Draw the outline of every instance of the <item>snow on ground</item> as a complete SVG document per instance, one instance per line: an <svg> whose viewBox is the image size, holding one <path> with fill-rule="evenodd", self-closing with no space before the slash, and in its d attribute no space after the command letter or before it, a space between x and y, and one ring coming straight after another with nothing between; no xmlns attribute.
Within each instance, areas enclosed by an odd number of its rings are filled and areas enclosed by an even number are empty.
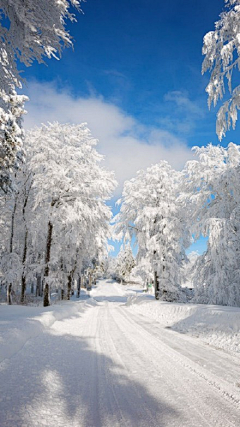
<svg viewBox="0 0 240 427"><path fill-rule="evenodd" d="M147 317L155 320L163 327L171 329L180 333L190 335L200 339L209 345L229 351L236 352L240 352L240 308L236 307L228 307L209 305L185 304L180 304L156 301L152 295L141 294L137 288L136 294L129 297L127 304L134 311ZM134 288L131 285L130 289Z"/></svg>
<svg viewBox="0 0 240 427"><path fill-rule="evenodd" d="M94 305L96 303L91 299L86 299L86 295L84 295L83 299L69 302L70 301L62 301L56 304L46 308L40 307L23 306L15 305L9 306L5 304L0 304L0 363L5 359L12 357L15 354L22 348L29 339L36 337L50 327L57 321L67 318L79 315L82 312L90 305Z"/></svg>
<svg viewBox="0 0 240 427"><path fill-rule="evenodd" d="M208 305L184 304L171 303L156 301L153 295L143 293L141 286L136 284L124 285L120 285L116 283L112 283L111 289L106 289L105 295L102 295L102 289L97 287L92 290L90 299L86 300L87 295L83 292L82 299L70 302L64 301L47 308L39 307L31 307L15 305L11 306L4 304L0 304L0 362L16 353L29 339L37 336L46 329L52 326L55 321L77 315L89 306L101 301L121 302L126 304L129 309L149 318L155 320L164 328L169 328L182 334L186 334L200 339L209 345L229 351L240 353L240 308Z"/></svg>
<svg viewBox="0 0 240 427"><path fill-rule="evenodd" d="M240 361L238 353L226 352L206 344L192 335L208 329L209 336L216 332L226 342L225 332L239 324L239 309L163 303L157 302L149 295L143 295L140 287L133 285L123 286L103 279L92 290L88 299L55 304L49 308L12 306L0 305L0 338L1 342L0 385L0 427L7 427L206 427L239 427L240 405Z"/></svg>

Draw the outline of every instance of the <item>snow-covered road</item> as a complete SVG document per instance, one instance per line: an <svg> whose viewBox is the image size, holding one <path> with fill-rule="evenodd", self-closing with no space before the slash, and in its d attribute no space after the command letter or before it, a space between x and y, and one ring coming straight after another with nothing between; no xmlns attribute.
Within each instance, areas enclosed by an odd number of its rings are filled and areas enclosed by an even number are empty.
<svg viewBox="0 0 240 427"><path fill-rule="evenodd" d="M50 327L27 341L25 345L9 358L5 359L0 366L0 427L34 427L38 426L57 427L113 427L117 426L140 427L163 427L240 426L240 370L239 357L209 346L193 338L167 329L150 319L135 312L125 305L127 297L121 285L102 280L92 292L92 297L85 309L64 320L57 321Z"/></svg>

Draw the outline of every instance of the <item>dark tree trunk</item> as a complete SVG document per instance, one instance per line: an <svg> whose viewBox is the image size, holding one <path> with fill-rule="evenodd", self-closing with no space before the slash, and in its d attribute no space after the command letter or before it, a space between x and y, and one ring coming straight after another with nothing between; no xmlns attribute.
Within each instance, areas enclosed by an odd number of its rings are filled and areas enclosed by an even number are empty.
<svg viewBox="0 0 240 427"><path fill-rule="evenodd" d="M65 292L64 289L61 289L61 300L65 299L64 298L64 296Z"/></svg>
<svg viewBox="0 0 240 427"><path fill-rule="evenodd" d="M45 263L44 277L48 277L49 275L49 266L51 250L52 238L53 225L50 220L48 223L47 245L46 243Z"/></svg>
<svg viewBox="0 0 240 427"><path fill-rule="evenodd" d="M74 279L74 275L77 267L77 263L78 249L77 249L74 263L73 267L71 271L67 277L68 280L67 285L67 300L70 300L71 295L74 295L74 291L72 291L72 286Z"/></svg>
<svg viewBox="0 0 240 427"><path fill-rule="evenodd" d="M45 264L44 277L45 281L44 286L44 291L43 306L45 307L50 305L49 296L49 285L47 281L48 280L49 272L49 266L51 250L52 238L53 225L50 220L48 223L48 229L47 240L45 258Z"/></svg>
<svg viewBox="0 0 240 427"><path fill-rule="evenodd" d="M159 300L159 294L160 290L159 285L159 278L156 271L154 271L154 279L155 295L155 299L158 300Z"/></svg>
<svg viewBox="0 0 240 427"><path fill-rule="evenodd" d="M17 194L15 198L13 210L11 218L11 228L10 237L9 248L9 252L12 253L13 251L13 246L14 228L15 216L17 204L17 199L18 197ZM11 283L7 285L7 304L10 305L12 304L12 283Z"/></svg>
<svg viewBox="0 0 240 427"><path fill-rule="evenodd" d="M25 194L25 198L22 211L23 218L25 231L24 246L22 260L22 268L23 266L22 276L21 283L22 281L21 292L21 303L23 304L25 300L26 284L26 274L25 267L27 255L27 254L28 232L26 224L25 213L30 191L31 190L32 182L31 182L29 187ZM26 186L26 184L30 176L31 175L29 175L25 183Z"/></svg>
<svg viewBox="0 0 240 427"><path fill-rule="evenodd" d="M25 300L26 283L25 270L25 265L27 253L27 245L28 235L28 231L26 230L25 232L24 247L22 260L23 268L22 276L21 281L22 282L21 289L21 303L23 304Z"/></svg>
<svg viewBox="0 0 240 427"><path fill-rule="evenodd" d="M157 272L158 271L154 271L154 283L155 295L155 299L158 300L159 300L160 293L159 278ZM156 251L155 249L153 253L154 257L155 262L156 260ZM154 222L155 224L156 222L156 218Z"/></svg>
<svg viewBox="0 0 240 427"><path fill-rule="evenodd" d="M7 303L8 305L12 305L12 284L10 284L12 283L8 284L7 289Z"/></svg>
<svg viewBox="0 0 240 427"><path fill-rule="evenodd" d="M49 298L49 284L47 283L45 283L44 290L43 305L45 307L49 306L50 305Z"/></svg>
<svg viewBox="0 0 240 427"><path fill-rule="evenodd" d="M72 289L72 274L70 273L67 277L68 281L67 282L67 300L71 300L70 299L72 292L71 293Z"/></svg>
<svg viewBox="0 0 240 427"><path fill-rule="evenodd" d="M24 273L23 273L21 281L21 297L20 301L22 305L23 304L25 300L26 283L26 279Z"/></svg>
<svg viewBox="0 0 240 427"><path fill-rule="evenodd" d="M80 296L81 288L81 277L79 276L77 280L77 298L81 297Z"/></svg>

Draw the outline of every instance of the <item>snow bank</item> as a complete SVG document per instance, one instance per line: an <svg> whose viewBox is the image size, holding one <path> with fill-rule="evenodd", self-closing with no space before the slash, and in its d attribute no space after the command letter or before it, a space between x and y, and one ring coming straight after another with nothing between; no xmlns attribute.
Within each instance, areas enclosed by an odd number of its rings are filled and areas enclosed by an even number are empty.
<svg viewBox="0 0 240 427"><path fill-rule="evenodd" d="M34 307L13 305L9 306L1 304L0 307L0 362L16 354L25 344L28 340L37 336L53 325L55 321L57 321L74 316L78 316L84 310L89 306L97 304L91 297L87 300L80 300L76 302L63 301L58 305L54 305L46 308L40 307Z"/></svg>
<svg viewBox="0 0 240 427"><path fill-rule="evenodd" d="M128 298L127 305L130 309L157 321L164 327L199 338L209 345L229 351L240 352L240 308L234 307L228 307L209 305L181 304L163 302L157 301L150 295L142 296L132 296Z"/></svg>

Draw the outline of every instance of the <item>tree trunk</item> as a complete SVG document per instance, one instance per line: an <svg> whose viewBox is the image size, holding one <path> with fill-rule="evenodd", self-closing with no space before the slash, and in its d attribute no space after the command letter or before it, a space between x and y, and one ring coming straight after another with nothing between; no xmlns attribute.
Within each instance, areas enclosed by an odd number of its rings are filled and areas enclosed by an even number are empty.
<svg viewBox="0 0 240 427"><path fill-rule="evenodd" d="M81 297L80 296L80 294L81 290L80 292L81 286L81 277L79 276L77 280L77 298Z"/></svg>
<svg viewBox="0 0 240 427"><path fill-rule="evenodd" d="M45 282L44 291L43 306L46 307L50 305L49 298L49 285L50 284L46 283Z"/></svg>
<svg viewBox="0 0 240 427"><path fill-rule="evenodd" d="M21 281L21 297L20 301L22 305L23 304L25 300L26 283L26 279L24 273L23 273Z"/></svg>
<svg viewBox="0 0 240 427"><path fill-rule="evenodd" d="M159 300L159 290L160 292L159 285L159 278L156 271L154 271L154 279L155 295L155 299L158 300Z"/></svg>
<svg viewBox="0 0 240 427"><path fill-rule="evenodd" d="M72 276L70 273L67 278L68 278L67 287L67 300L70 300L71 294L72 280Z"/></svg>
<svg viewBox="0 0 240 427"><path fill-rule="evenodd" d="M7 285L7 303L8 305L12 305L12 285L11 283Z"/></svg>
<svg viewBox="0 0 240 427"><path fill-rule="evenodd" d="M28 232L26 229L25 233L24 244L23 256L22 259L23 269L21 283L22 281L21 290L21 303L23 304L25 300L26 283L25 270L25 265L27 253L27 246Z"/></svg>
<svg viewBox="0 0 240 427"><path fill-rule="evenodd" d="M11 227L10 236L9 249L9 253L13 253L13 244L14 230L15 214L16 212L18 195L15 196L15 197L13 210L11 218ZM12 283L7 285L7 304L10 305L12 304Z"/></svg>
<svg viewBox="0 0 240 427"><path fill-rule="evenodd" d="M32 184L32 180L28 189L25 194L25 197L22 212L23 219L25 232L24 242L24 246L22 260L22 268L23 268L22 272L22 276L21 283L22 281L21 290L21 303L23 304L25 300L26 284L26 274L25 267L27 255L27 254L28 232L26 224L26 220L25 216L26 208L28 201L29 195L31 188ZM27 179L25 185L26 187L26 184L31 174L27 177Z"/></svg>
<svg viewBox="0 0 240 427"><path fill-rule="evenodd" d="M46 247L45 259L45 263L44 278L45 278L44 291L43 306L45 307L50 305L49 296L49 284L47 283L47 279L49 275L49 266L51 250L52 240L53 225L50 220L48 223L48 231Z"/></svg>
<svg viewBox="0 0 240 427"><path fill-rule="evenodd" d="M73 267L70 273L69 272L68 280L68 284L67 299L70 300L70 296L73 295L74 295L74 289L73 289L72 288L72 283L74 288L74 275L77 267L77 262L79 249L77 247L76 252L75 259ZM80 295L80 292L79 293Z"/></svg>
<svg viewBox="0 0 240 427"><path fill-rule="evenodd" d="M65 299L64 298L64 296L65 292L64 289L61 289L61 300Z"/></svg>

